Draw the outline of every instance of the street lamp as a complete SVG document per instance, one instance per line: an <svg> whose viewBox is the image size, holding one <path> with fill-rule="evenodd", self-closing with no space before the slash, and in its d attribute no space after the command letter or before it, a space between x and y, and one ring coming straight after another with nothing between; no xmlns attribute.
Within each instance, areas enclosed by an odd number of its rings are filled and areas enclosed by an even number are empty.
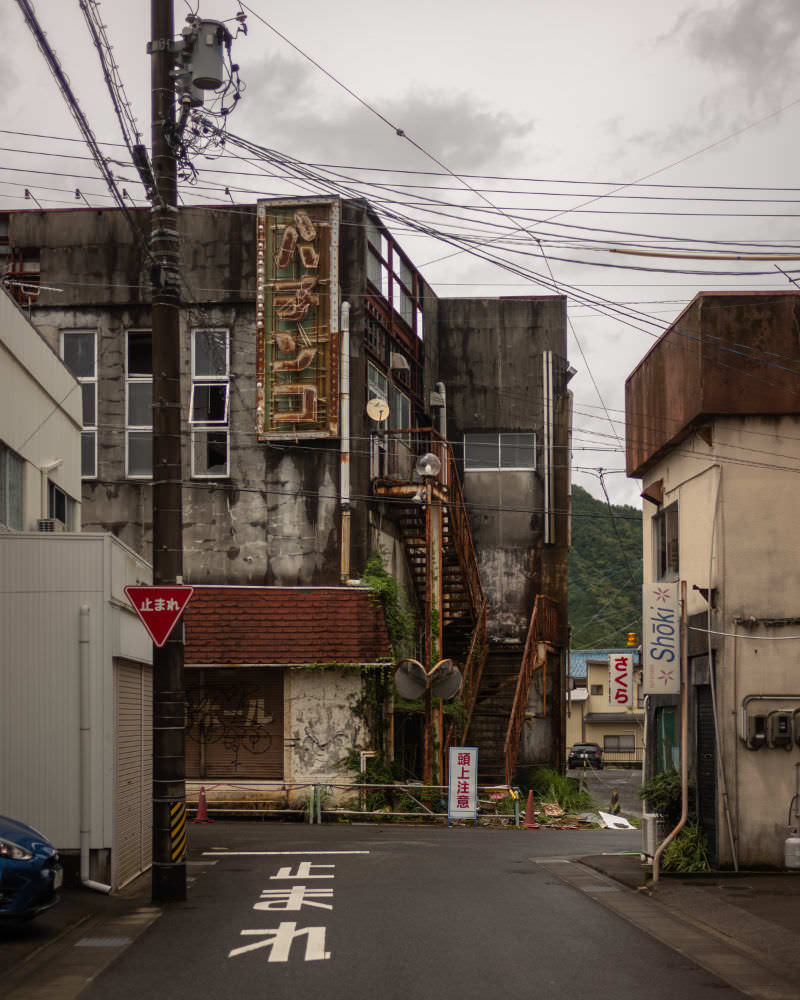
<svg viewBox="0 0 800 1000"><path fill-rule="evenodd" d="M441 473L442 463L438 456L429 451L417 459L416 474L424 481L426 559L424 659L428 667L440 656L439 650L434 651L434 632L441 637L441 613L442 511L441 504L433 505L433 481ZM431 785L433 776L432 757L432 705L430 684L426 684L425 694L424 741L424 758L423 781Z"/></svg>

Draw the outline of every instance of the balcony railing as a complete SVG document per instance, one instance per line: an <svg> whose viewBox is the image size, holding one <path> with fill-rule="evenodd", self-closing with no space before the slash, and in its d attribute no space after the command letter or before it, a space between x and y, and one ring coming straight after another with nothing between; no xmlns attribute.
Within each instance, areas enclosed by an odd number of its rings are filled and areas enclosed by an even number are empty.
<svg viewBox="0 0 800 1000"><path fill-rule="evenodd" d="M424 454L433 453L440 460L440 471L434 479L434 492L443 504L448 523L449 539L459 562L473 620L478 618L484 599L464 496L453 452L447 440L432 428L392 430L372 436L370 449L371 479L385 485L402 485L419 484L423 481L416 471L416 462Z"/></svg>

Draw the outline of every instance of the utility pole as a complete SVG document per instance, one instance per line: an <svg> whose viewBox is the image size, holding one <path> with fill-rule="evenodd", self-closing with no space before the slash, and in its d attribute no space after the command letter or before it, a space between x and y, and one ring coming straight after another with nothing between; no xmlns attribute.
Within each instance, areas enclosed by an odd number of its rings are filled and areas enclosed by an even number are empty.
<svg viewBox="0 0 800 1000"><path fill-rule="evenodd" d="M152 313L153 476L152 486L153 530L153 581L155 585L182 584L182 459L181 440L179 250L177 215L177 172L175 156L169 142L175 126L174 25L172 0L151 0L152 165L155 182L151 209ZM154 647L153 688L153 842L152 895L153 902L183 901L186 897L185 767L184 750L185 703L183 626L182 622L162 648Z"/></svg>

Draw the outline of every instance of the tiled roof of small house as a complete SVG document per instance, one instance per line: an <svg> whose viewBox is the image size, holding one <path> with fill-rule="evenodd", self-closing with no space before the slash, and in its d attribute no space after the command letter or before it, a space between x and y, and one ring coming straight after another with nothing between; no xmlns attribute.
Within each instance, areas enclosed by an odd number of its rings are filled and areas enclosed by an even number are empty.
<svg viewBox="0 0 800 1000"><path fill-rule="evenodd" d="M379 603L368 588L336 587L283 588L275 587L197 586L185 614L185 663L210 665L330 663L373 663L392 656L383 613Z"/></svg>

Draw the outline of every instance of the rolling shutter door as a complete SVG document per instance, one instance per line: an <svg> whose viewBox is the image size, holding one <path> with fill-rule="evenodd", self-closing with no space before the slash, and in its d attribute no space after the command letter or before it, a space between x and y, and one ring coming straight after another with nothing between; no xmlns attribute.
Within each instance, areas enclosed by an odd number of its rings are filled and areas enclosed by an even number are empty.
<svg viewBox="0 0 800 1000"><path fill-rule="evenodd" d="M185 746L187 779L244 779L283 780L283 673L282 669L226 668L222 669L187 669L187 726Z"/></svg>
<svg viewBox="0 0 800 1000"><path fill-rule="evenodd" d="M152 790L152 673L151 668L125 662L117 662L116 743L116 778L114 844L115 887L120 888L150 866L152 855L152 825L151 812Z"/></svg>

